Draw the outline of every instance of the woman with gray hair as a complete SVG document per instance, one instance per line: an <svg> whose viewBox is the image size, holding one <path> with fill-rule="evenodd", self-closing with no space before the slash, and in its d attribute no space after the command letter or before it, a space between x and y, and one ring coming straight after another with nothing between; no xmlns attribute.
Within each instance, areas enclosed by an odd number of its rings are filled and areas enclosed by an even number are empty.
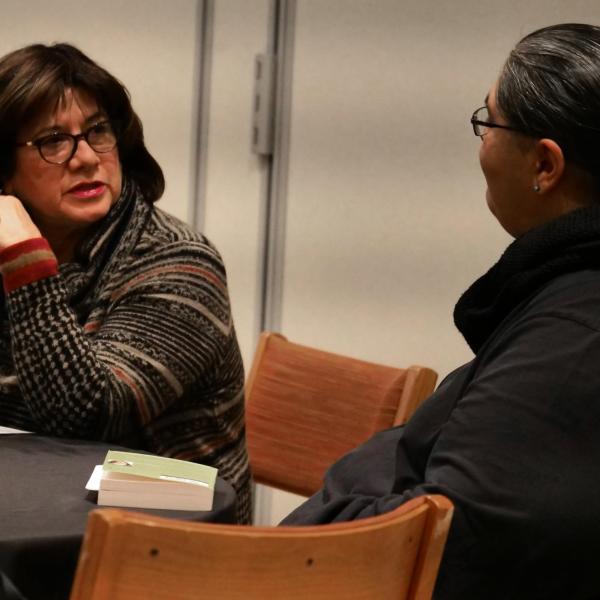
<svg viewBox="0 0 600 600"><path fill-rule="evenodd" d="M388 511L416 496L434 493L447 495L456 507L435 590L436 600L495 599L587 599L600 597L600 572L597 567L600 545L600 317L600 26L564 24L536 30L518 43L486 97L485 105L474 112L470 123L481 140L479 159L487 183L486 200L498 222L515 238L495 265L464 293L454 309L455 323L476 355L472 361L451 373L405 426L382 432L335 464L326 475L324 488L284 520L283 525L311 524L358 519Z"/></svg>

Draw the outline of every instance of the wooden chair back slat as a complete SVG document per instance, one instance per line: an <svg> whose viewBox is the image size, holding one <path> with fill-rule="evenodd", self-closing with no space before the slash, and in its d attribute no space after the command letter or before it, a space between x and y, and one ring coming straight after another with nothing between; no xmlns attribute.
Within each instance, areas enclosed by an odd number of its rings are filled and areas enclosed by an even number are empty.
<svg viewBox="0 0 600 600"><path fill-rule="evenodd" d="M70 600L190 600L198 598L217 598L227 600L291 600L343 598L347 600L426 600L431 597L452 515L453 505L442 496L426 496L412 500L395 510L379 516L345 523L304 527L257 527L188 522L110 508L93 511L90 515Z"/></svg>
<svg viewBox="0 0 600 600"><path fill-rule="evenodd" d="M414 366L403 369L373 363L293 343L279 334L265 332L261 336L246 386L246 409L247 441L253 475L255 481L302 495L309 496L321 487L324 473L333 462L368 439L376 432L407 421L422 400L432 392L438 375L429 368Z"/></svg>

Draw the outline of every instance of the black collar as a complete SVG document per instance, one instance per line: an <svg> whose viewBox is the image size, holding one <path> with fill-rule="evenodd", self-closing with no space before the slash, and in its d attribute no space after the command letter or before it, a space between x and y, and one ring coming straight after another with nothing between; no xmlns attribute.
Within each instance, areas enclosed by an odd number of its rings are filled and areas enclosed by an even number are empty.
<svg viewBox="0 0 600 600"><path fill-rule="evenodd" d="M455 306L454 321L475 354L492 332L515 307L542 286L562 274L590 268L600 269L600 205L576 210L532 230L513 241L507 248L497 263L485 274L474 282L462 295Z"/></svg>

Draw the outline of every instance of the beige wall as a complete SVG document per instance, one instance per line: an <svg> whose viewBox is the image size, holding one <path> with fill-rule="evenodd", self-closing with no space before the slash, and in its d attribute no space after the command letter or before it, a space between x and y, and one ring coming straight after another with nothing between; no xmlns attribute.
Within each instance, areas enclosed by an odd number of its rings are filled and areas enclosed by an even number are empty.
<svg viewBox="0 0 600 600"><path fill-rule="evenodd" d="M251 151L255 55L267 52L270 36L271 0L219 0L210 4L208 17L210 36L206 48L208 65L203 93L203 97L208 106L203 134L205 141L202 148L203 175L200 182L200 211L198 224L217 245L225 261L236 330L247 370L253 355L259 328L264 227L265 210L270 162Z"/></svg>
<svg viewBox="0 0 600 600"><path fill-rule="evenodd" d="M485 182L478 165L479 140L474 136L468 120L474 109L480 106L511 47L524 34L543 25L566 20L600 21L599 2L459 0L454 2L435 0L298 0L297 7L287 206L282 331L298 340L373 360L405 365L414 362L430 365L443 375L472 356L452 322L452 309L461 292L496 260L509 239L489 213L485 201Z"/></svg>

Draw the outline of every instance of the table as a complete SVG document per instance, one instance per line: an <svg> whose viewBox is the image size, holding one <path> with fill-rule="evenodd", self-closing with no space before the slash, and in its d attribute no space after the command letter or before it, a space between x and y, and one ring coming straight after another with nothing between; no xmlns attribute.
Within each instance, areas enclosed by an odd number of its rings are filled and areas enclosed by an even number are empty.
<svg viewBox="0 0 600 600"><path fill-rule="evenodd" d="M102 463L108 449L127 450L121 447L104 443L54 438L31 434L0 435L0 569L15 585L28 600L62 600L68 597L89 512L97 508L96 499L97 492L86 491L85 485L95 465ZM232 487L221 478L217 478L212 511L203 512L141 509L128 509L169 517L192 520L231 523L235 522L235 493Z"/></svg>

